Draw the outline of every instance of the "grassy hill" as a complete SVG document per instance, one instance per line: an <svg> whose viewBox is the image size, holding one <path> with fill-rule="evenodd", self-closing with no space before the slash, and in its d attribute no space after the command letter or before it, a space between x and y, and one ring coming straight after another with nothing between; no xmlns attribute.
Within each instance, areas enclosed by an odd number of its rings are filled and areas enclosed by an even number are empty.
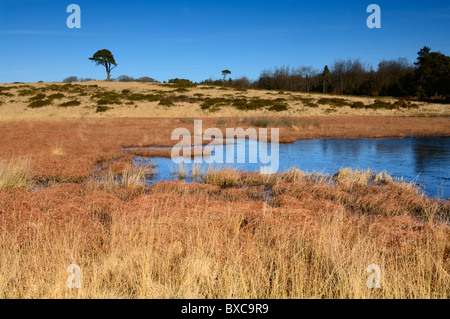
<svg viewBox="0 0 450 319"><path fill-rule="evenodd" d="M450 105L434 104L385 98L346 96L335 96L327 94L289 92L285 91L273 91L216 86L185 84L171 84L128 82L96 82L60 83L20 83L0 85L0 114L2 120L94 117L201 117L284 116L372 115L381 116L450 116Z"/></svg>

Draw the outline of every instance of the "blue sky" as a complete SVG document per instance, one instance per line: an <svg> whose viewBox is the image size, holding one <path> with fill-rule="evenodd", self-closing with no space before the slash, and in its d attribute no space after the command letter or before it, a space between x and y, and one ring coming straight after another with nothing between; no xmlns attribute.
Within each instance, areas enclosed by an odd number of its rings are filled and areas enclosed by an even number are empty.
<svg viewBox="0 0 450 319"><path fill-rule="evenodd" d="M430 46L434 50L450 55L450 2L446 0L398 0L362 0L304 1L300 0L248 1L243 0L209 1L160 1L30 0L0 0L0 82L14 82L59 81L70 75L100 79L105 79L105 69L95 65L87 59L100 49L109 49L115 56L118 66L112 73L112 78L124 74L136 77L149 76L161 81L177 77L199 81L209 78L220 78L222 69L230 69L233 77L247 76L255 80L263 69L278 66L290 66L311 65L319 69L339 58L357 58L376 67L380 60L405 57L411 62L415 61L417 51L425 45ZM366 25L366 8L373 2L381 7L382 29L369 29ZM81 6L81 29L70 29L66 27L67 6L73 3Z"/></svg>

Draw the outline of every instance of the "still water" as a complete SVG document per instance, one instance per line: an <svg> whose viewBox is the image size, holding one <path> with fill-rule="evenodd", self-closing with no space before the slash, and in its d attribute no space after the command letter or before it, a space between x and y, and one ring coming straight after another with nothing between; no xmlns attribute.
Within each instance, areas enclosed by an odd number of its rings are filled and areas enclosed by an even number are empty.
<svg viewBox="0 0 450 319"><path fill-rule="evenodd" d="M291 144L278 144L279 152L279 172L294 167L310 172L314 171L330 174L336 173L340 168L347 167L362 169L369 169L376 172L385 171L396 177L402 177L405 181L418 183L426 194L436 197L445 198L450 198L450 137L410 137L406 138L358 139L327 139L299 140ZM190 170L194 165L206 171L208 167L232 168L240 170L253 171L259 171L263 164L259 161L261 152L268 150L268 156L276 148L272 145L252 140L239 139L229 141L224 145L206 146L205 148L212 150L216 160L223 154L222 158L226 160L226 154L232 152L234 160L233 164L210 164L204 159L199 163L182 164L184 169ZM167 158L146 158L136 157L137 164L156 164L157 173L148 183L166 180L172 180L177 178L173 173L180 166ZM250 154L258 154L257 163L249 163ZM245 146L245 153L238 152L239 147L243 150Z"/></svg>

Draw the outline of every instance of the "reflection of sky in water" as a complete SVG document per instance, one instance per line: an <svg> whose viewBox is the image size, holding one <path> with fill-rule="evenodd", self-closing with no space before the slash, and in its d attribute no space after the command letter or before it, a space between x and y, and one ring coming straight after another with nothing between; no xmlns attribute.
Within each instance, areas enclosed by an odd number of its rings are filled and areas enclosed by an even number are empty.
<svg viewBox="0 0 450 319"><path fill-rule="evenodd" d="M305 171L319 171L332 174L344 167L365 169L369 168L374 171L386 171L397 177L403 177L407 181L415 181L422 184L427 194L446 198L450 197L449 181L450 177L450 137L410 137L408 138L359 139L329 139L299 140L292 144L279 144L279 170L285 170L294 166ZM237 145L230 144L217 146L215 157L223 151L223 159L234 149L234 156L235 160L233 164L209 164L204 161L199 164L183 164L184 168L190 170L195 165L206 170L210 165L223 168L228 167L241 170L256 171L260 170L262 163L249 163L249 154L256 154L259 160L258 147L258 142L251 140L237 140ZM170 172L178 168L178 164L173 163L171 159L163 158L152 158L144 161L156 163L158 174L154 181L174 179ZM244 147L249 151L243 152L237 152L237 147ZM269 143L268 148L268 156L272 147ZM144 159L139 158L135 159L140 162ZM214 146L205 146L210 149ZM246 164L242 164L243 160Z"/></svg>

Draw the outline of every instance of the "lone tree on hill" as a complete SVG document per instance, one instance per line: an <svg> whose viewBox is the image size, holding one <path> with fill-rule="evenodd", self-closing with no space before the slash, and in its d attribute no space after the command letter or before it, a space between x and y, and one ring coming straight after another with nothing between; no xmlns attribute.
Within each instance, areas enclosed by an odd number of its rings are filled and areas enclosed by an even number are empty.
<svg viewBox="0 0 450 319"><path fill-rule="evenodd" d="M117 64L112 54L109 50L105 49L103 49L98 51L92 56L94 57L88 58L92 61L96 63L96 65L102 65L106 68L107 76L107 81L110 81L110 74L113 68L114 69L117 65Z"/></svg>
<svg viewBox="0 0 450 319"><path fill-rule="evenodd" d="M225 70L222 71L223 78L224 76L223 80L225 81L227 75L231 74L231 71L227 69Z"/></svg>

